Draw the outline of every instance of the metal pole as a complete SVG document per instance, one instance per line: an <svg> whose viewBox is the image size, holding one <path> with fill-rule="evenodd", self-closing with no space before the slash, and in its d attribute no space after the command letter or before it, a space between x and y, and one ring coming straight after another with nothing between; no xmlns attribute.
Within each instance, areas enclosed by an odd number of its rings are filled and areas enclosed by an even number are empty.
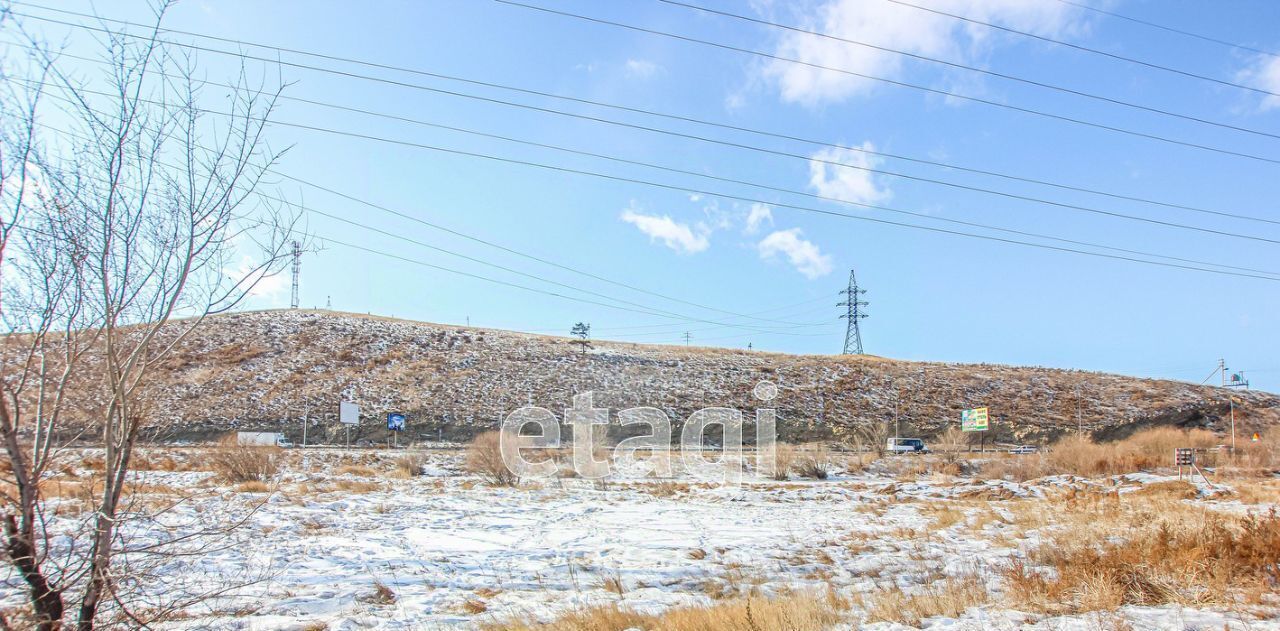
<svg viewBox="0 0 1280 631"><path fill-rule="evenodd" d="M304 408L303 425L303 435L302 446L304 449L307 445L307 436L309 421L308 417L309 411L309 406L306 408Z"/></svg>

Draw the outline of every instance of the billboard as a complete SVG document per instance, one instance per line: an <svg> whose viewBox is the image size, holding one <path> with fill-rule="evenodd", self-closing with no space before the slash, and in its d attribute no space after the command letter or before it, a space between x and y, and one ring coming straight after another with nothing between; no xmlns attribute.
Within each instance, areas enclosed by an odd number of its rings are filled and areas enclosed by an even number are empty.
<svg viewBox="0 0 1280 631"><path fill-rule="evenodd" d="M340 404L340 410L339 419L341 423L354 425L359 423L359 406L351 402L343 401Z"/></svg>
<svg viewBox="0 0 1280 631"><path fill-rule="evenodd" d="M395 413L389 413L387 416L387 426L388 430L397 432L404 431L405 427L406 418L403 414Z"/></svg>
<svg viewBox="0 0 1280 631"><path fill-rule="evenodd" d="M988 428L988 408L984 407L969 409L962 410L962 430L967 432L974 431L986 431Z"/></svg>

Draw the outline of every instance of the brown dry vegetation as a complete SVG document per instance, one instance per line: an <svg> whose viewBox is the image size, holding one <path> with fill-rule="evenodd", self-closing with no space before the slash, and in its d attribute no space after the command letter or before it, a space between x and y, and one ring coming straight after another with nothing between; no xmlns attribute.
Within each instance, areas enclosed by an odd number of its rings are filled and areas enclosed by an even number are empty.
<svg viewBox="0 0 1280 631"><path fill-rule="evenodd" d="M502 458L499 432L493 431L483 433L477 436L468 447L464 466L467 471L480 476L491 485L513 487L519 484L520 477L508 468Z"/></svg>
<svg viewBox="0 0 1280 631"><path fill-rule="evenodd" d="M1182 491L1172 486L1159 493L1096 496L1039 506L1039 512L1025 511L1014 520L1028 527L1043 527L1041 545L1004 573L1010 598L1017 606L1050 613L1069 613L1098 610L1112 610L1124 605L1232 605L1242 602L1256 604L1263 595L1280 588L1280 517L1274 512L1236 516L1177 501Z"/></svg>
<svg viewBox="0 0 1280 631"><path fill-rule="evenodd" d="M279 467L278 458L281 450L275 447L248 446L236 444L235 437L230 437L217 447L210 449L207 457L210 468L224 482L235 484L249 482L265 482L277 474Z"/></svg>
<svg viewBox="0 0 1280 631"><path fill-rule="evenodd" d="M949 577L908 593L895 584L856 599L866 612L868 622L885 621L917 626L922 619L939 616L957 617L968 608L986 603L989 596L986 585L977 575L968 575L961 577Z"/></svg>
<svg viewBox="0 0 1280 631"><path fill-rule="evenodd" d="M488 631L615 631L634 628L646 631L769 631L781 629L792 631L826 631L843 618L841 612L848 604L832 594L822 597L809 595L794 594L772 599L754 597L717 603L712 605L676 608L657 615L641 614L615 604L572 612L550 623L533 623L522 621L499 622L482 626Z"/></svg>

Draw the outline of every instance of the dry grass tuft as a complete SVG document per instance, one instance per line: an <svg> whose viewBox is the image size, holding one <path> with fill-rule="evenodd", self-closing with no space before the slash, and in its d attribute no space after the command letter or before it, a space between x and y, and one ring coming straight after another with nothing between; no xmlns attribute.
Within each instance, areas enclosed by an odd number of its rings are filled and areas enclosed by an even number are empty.
<svg viewBox="0 0 1280 631"><path fill-rule="evenodd" d="M983 581L975 575L967 575L958 578L950 577L924 587L918 592L908 593L894 585L857 598L867 614L867 622L884 621L919 626L921 620L938 616L957 617L970 607L984 604L989 599L989 593Z"/></svg>
<svg viewBox="0 0 1280 631"><path fill-rule="evenodd" d="M508 468L502 457L499 431L491 431L477 435L468 448L464 466L467 471L480 476L491 485L498 486L514 487L519 485L520 478L517 473Z"/></svg>
<svg viewBox="0 0 1280 631"><path fill-rule="evenodd" d="M824 480L828 477L831 460L829 452L825 446L818 444L804 446L796 455L793 467L797 474L802 477L820 480Z"/></svg>
<svg viewBox="0 0 1280 631"><path fill-rule="evenodd" d="M209 452L208 461L211 468L222 481L233 484L258 481L263 483L278 474L278 458L281 450L275 447L246 446L237 444L235 437L230 437Z"/></svg>
<svg viewBox="0 0 1280 631"><path fill-rule="evenodd" d="M676 608L657 615L643 614L615 605L610 605L577 611L549 623L533 623L517 621L490 624L482 627L488 631L617 631L631 628L668 631L770 631L784 629L790 631L825 631L841 621L842 603L837 598L793 594L772 599L755 597L718 603L712 605Z"/></svg>
<svg viewBox="0 0 1280 631"><path fill-rule="evenodd" d="M268 484L262 481L256 480L251 480L237 485L236 490L243 493L265 493L270 491L270 488Z"/></svg>
<svg viewBox="0 0 1280 631"><path fill-rule="evenodd" d="M770 475L771 479L778 481L787 481L790 471L794 466L797 454L797 450L795 446L787 443L776 443L774 447L774 468Z"/></svg>
<svg viewBox="0 0 1280 631"><path fill-rule="evenodd" d="M427 458L421 454L408 454L395 460L394 465L393 474L397 477L405 479L421 476L424 474L424 468L427 463Z"/></svg>
<svg viewBox="0 0 1280 631"><path fill-rule="evenodd" d="M367 603L386 606L393 605L398 601L398 597L392 589L380 581L375 581L373 587L373 592L365 597L361 598L362 601Z"/></svg>
<svg viewBox="0 0 1280 631"><path fill-rule="evenodd" d="M375 477L379 474L371 467L359 465L346 465L336 470L336 475L348 475L356 477Z"/></svg>
<svg viewBox="0 0 1280 631"><path fill-rule="evenodd" d="M463 603L462 610L469 615L477 615L488 611L488 606L484 601L476 599L469 599Z"/></svg>

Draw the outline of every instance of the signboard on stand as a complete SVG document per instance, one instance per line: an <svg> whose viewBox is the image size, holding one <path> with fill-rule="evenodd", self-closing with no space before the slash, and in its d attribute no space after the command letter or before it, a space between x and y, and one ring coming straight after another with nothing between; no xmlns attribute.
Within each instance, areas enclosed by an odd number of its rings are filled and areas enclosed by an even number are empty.
<svg viewBox="0 0 1280 631"><path fill-rule="evenodd" d="M395 413L389 413L387 416L387 429L394 432L404 431L405 427L406 418L403 414Z"/></svg>
<svg viewBox="0 0 1280 631"><path fill-rule="evenodd" d="M353 403L345 401L340 401L339 420L345 427L345 447L350 448L350 426L359 424L359 406Z"/></svg>
<svg viewBox="0 0 1280 631"><path fill-rule="evenodd" d="M979 431L988 431L988 408L984 407L969 409L962 410L962 430L966 432Z"/></svg>

